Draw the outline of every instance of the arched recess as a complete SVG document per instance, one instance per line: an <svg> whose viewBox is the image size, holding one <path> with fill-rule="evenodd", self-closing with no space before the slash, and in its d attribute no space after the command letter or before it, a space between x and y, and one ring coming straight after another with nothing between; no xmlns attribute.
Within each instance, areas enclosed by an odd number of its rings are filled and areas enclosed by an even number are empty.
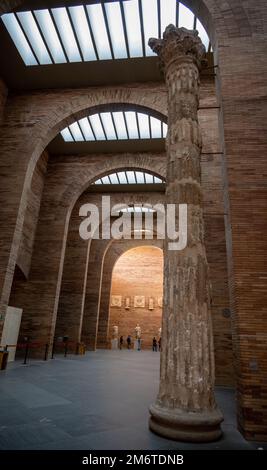
<svg viewBox="0 0 267 470"><path fill-rule="evenodd" d="M79 163L79 173L75 175L76 164L74 161L73 172L70 166L70 161L66 162L66 170L65 178L60 178L61 188L66 190L61 192L55 183L58 179L55 171L50 172L51 181L47 182L40 214L29 280L18 288L16 294L16 304L25 308L20 332L25 335L28 329L28 335L41 341L51 343L54 333L62 277L68 226L75 194L77 198L81 192L81 188L87 188L90 183L109 170L124 168L125 156L120 154L112 159L107 156L101 158L97 170L94 161L89 165L88 159L84 159L84 167ZM127 168L140 169L157 175L164 179L165 171L162 155L152 156L131 155L127 159ZM58 193L62 196L65 192L65 200L73 201L71 205L57 203ZM69 192L69 186L73 188ZM38 304L38 310L35 309Z"/></svg>
<svg viewBox="0 0 267 470"><path fill-rule="evenodd" d="M2 156L8 161L8 177L4 179L2 187L6 199L2 201L6 208L1 223L8 219L9 223L6 232L6 244L1 261L0 283L2 312L4 313L8 300L12 283L12 278L18 253L28 201L29 191L35 167L42 153L52 139L67 125L97 110L99 105L102 109L122 105L138 106L143 109L150 110L152 114L160 115L166 122L166 99L158 100L157 93L152 90L145 93L135 88L129 89L125 87L114 87L107 90L100 89L79 90L69 99L60 97L60 106L56 99L43 105L39 119L29 116L29 120L36 119L35 125L28 126L24 116L24 125L19 131L10 124L8 112L5 124L5 128L0 131L0 143ZM65 196L67 201L62 202L68 204L71 190L66 190ZM72 200L72 206L78 196L76 192ZM87 182L80 188L80 194L85 189ZM18 166L17 155L20 155L20 163ZM73 95L73 92L66 92L66 95ZM12 206L6 203L12 199ZM13 116L11 112L10 118L12 122Z"/></svg>
<svg viewBox="0 0 267 470"><path fill-rule="evenodd" d="M101 294L102 265L105 253L109 246L111 240L93 240L85 241L80 238L78 231L79 224L82 220L79 216L79 210L82 205L89 202L99 206L101 203L101 193L88 193L84 192L80 197L73 209L70 221L68 239L66 249L63 274L60 294L58 312L56 332L56 336L61 336L66 333L75 341L80 341L81 335L81 325L84 324L83 331L83 339L87 344L90 349L95 349L95 343L96 335L95 330L98 319L100 292ZM154 205L160 202L164 203L165 198L163 192L157 192L158 185L155 183L155 193L145 192L146 193L130 192L120 194L111 194L111 207L115 204L137 204L141 205L147 203Z"/></svg>
<svg viewBox="0 0 267 470"><path fill-rule="evenodd" d="M116 263L122 255L133 248L146 246L150 247L151 246L163 249L163 240L152 239L154 240L138 240L118 241L114 241L109 247L105 255L103 270L101 292L97 337L97 348L102 349L110 348L110 344L108 340L109 336L110 303L111 288L113 271Z"/></svg>

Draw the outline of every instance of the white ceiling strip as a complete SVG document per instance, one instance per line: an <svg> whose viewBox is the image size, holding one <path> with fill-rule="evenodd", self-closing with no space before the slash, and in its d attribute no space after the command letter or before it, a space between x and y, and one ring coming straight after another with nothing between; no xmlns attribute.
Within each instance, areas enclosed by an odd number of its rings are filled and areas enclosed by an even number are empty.
<svg viewBox="0 0 267 470"><path fill-rule="evenodd" d="M56 31L55 27L51 18L50 12L46 9L44 10L35 10L34 12L38 23L44 37L47 45L55 63L59 64L60 63L66 63L67 61Z"/></svg>
<svg viewBox="0 0 267 470"><path fill-rule="evenodd" d="M120 6L119 2L112 3L105 3L105 9L107 17L110 35L115 58L118 59L127 58L127 52L124 35L123 25Z"/></svg>
<svg viewBox="0 0 267 470"><path fill-rule="evenodd" d="M143 57L142 41L140 21L139 11L138 4L138 0L132 0L123 2L123 6L124 10L126 26L129 45L130 57L134 58L135 57Z"/></svg>
<svg viewBox="0 0 267 470"><path fill-rule="evenodd" d="M98 54L100 60L107 60L112 58L112 55L110 49L108 37L102 8L101 4L94 4L86 6L88 14L96 45Z"/></svg>
<svg viewBox="0 0 267 470"><path fill-rule="evenodd" d="M72 28L66 8L63 7L52 9L52 13L63 44L68 58L70 62L78 62L82 61Z"/></svg>
<svg viewBox="0 0 267 470"><path fill-rule="evenodd" d="M84 7L82 6L77 6L73 7L69 7L69 11L75 31L79 42L80 48L82 52L84 61L93 61L97 59L94 49L89 27Z"/></svg>
<svg viewBox="0 0 267 470"><path fill-rule="evenodd" d="M38 65L36 58L35 58L22 30L14 14L6 14L1 17L11 37L21 56L24 62L27 66Z"/></svg>
<svg viewBox="0 0 267 470"><path fill-rule="evenodd" d="M32 13L28 11L29 12L18 12L17 15L27 37L37 57L40 64L44 65L51 64L52 62L46 47L40 33L35 20Z"/></svg>

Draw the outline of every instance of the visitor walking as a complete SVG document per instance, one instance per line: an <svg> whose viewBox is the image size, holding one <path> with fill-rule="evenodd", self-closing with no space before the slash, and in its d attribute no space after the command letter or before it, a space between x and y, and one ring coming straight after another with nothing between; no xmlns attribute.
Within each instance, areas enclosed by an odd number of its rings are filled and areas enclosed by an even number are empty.
<svg viewBox="0 0 267 470"><path fill-rule="evenodd" d="M152 349L153 351L157 352L157 342L156 337L153 338Z"/></svg>
<svg viewBox="0 0 267 470"><path fill-rule="evenodd" d="M141 349L141 338L138 338L137 341L138 348L137 348L139 352Z"/></svg>
<svg viewBox="0 0 267 470"><path fill-rule="evenodd" d="M161 336L158 341L158 349L160 353L161 350Z"/></svg>
<svg viewBox="0 0 267 470"><path fill-rule="evenodd" d="M128 335L127 340L127 349L130 349L131 347L131 337L132 336Z"/></svg>
<svg viewBox="0 0 267 470"><path fill-rule="evenodd" d="M119 345L120 351L123 347L123 345L124 339L123 341L123 336L120 336Z"/></svg>

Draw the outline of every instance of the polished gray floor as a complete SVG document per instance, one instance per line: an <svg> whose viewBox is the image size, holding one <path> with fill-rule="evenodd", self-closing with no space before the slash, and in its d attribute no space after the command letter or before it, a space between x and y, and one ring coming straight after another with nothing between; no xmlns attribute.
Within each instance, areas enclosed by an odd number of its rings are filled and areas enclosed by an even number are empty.
<svg viewBox="0 0 267 470"><path fill-rule="evenodd" d="M191 444L169 441L151 433L148 428L148 407L155 397L158 388L159 354L147 351L102 351L87 353L85 357L71 356L64 358L60 356L47 362L39 361L32 361L24 367L20 361L8 365L8 370L0 372L0 449L81 449L86 450L95 449L152 449L253 449L267 446L245 441L236 429L234 394L231 389L221 388L216 391L218 402L224 414L225 420L223 426L224 435L220 441L210 444Z"/></svg>

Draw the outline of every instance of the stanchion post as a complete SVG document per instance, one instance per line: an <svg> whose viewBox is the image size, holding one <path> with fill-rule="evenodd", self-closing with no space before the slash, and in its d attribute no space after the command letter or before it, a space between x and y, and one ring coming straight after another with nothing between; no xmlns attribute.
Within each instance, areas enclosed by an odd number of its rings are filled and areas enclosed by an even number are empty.
<svg viewBox="0 0 267 470"><path fill-rule="evenodd" d="M52 359L54 359L55 345L55 341L53 341L52 349L51 358Z"/></svg>
<svg viewBox="0 0 267 470"><path fill-rule="evenodd" d="M48 350L49 346L47 343L45 346L45 350L44 361L47 361L48 354Z"/></svg>
<svg viewBox="0 0 267 470"><path fill-rule="evenodd" d="M27 363L28 356L29 352L29 339L27 339L25 351L24 360L23 364L26 365Z"/></svg>
<svg viewBox="0 0 267 470"><path fill-rule="evenodd" d="M65 346L64 357L67 357L68 349L68 343L66 340Z"/></svg>

